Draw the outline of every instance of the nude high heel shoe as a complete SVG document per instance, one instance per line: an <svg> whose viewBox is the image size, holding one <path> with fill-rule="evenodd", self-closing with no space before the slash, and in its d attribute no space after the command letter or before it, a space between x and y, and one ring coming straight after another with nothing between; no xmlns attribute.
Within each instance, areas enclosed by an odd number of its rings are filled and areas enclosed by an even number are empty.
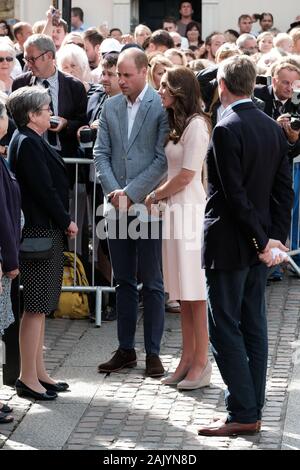
<svg viewBox="0 0 300 470"><path fill-rule="evenodd" d="M176 385L183 380L186 375L188 372L188 370L183 373L176 379L172 378L174 377L174 374L171 374L169 375L165 378L161 380L161 383L165 385L170 385L168 386Z"/></svg>
<svg viewBox="0 0 300 470"><path fill-rule="evenodd" d="M210 383L211 376L212 372L212 366L210 361L208 359L208 361L200 376L197 380L192 381L190 380L185 380L187 379L180 381L177 385L177 389L182 390L192 390L204 387L209 385Z"/></svg>

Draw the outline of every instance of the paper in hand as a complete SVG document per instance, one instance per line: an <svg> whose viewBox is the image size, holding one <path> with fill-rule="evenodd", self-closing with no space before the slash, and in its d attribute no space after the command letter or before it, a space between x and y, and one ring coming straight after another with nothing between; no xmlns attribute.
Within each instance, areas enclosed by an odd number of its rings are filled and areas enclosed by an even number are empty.
<svg viewBox="0 0 300 470"><path fill-rule="evenodd" d="M280 256L282 260L282 261L287 258L287 256L286 252L283 251L278 248L272 248L271 250L272 254L272 258L273 260L278 256Z"/></svg>

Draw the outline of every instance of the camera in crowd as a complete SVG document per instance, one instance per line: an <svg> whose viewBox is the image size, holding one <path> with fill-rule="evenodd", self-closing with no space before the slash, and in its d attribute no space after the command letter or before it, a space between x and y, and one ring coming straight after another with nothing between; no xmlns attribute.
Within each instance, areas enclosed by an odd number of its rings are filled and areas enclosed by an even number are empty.
<svg viewBox="0 0 300 470"><path fill-rule="evenodd" d="M293 95L291 101L295 110L296 111L291 114L291 128L296 131L300 131L300 88L293 91Z"/></svg>
<svg viewBox="0 0 300 470"><path fill-rule="evenodd" d="M60 122L60 118L57 116L51 116L50 119L50 128L53 129L57 128Z"/></svg>
<svg viewBox="0 0 300 470"><path fill-rule="evenodd" d="M95 134L92 128L87 127L82 129L81 128L79 135L80 140L80 144L81 148L85 149L88 148L92 148L94 143Z"/></svg>
<svg viewBox="0 0 300 470"><path fill-rule="evenodd" d="M272 77L270 76L257 75L256 80L256 85L265 85L269 86L272 85Z"/></svg>

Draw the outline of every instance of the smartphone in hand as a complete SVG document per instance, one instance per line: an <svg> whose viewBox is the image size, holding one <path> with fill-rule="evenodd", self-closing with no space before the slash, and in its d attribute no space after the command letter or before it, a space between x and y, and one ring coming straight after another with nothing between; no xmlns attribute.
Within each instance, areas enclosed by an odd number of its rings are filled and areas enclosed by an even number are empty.
<svg viewBox="0 0 300 470"><path fill-rule="evenodd" d="M61 17L60 10L56 9L53 6L51 11L52 17L52 25L57 27L59 24Z"/></svg>

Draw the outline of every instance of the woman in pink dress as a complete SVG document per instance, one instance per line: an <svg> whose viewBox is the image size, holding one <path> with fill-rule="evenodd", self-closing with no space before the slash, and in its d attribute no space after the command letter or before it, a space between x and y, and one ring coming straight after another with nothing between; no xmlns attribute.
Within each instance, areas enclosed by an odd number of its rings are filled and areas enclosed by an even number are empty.
<svg viewBox="0 0 300 470"><path fill-rule="evenodd" d="M165 150L168 162L168 180L147 196L145 203L150 210L153 204L161 205L159 201L165 200L166 204L164 213L163 268L165 289L169 294L170 298L180 300L181 304L182 346L182 354L180 362L175 372L162 381L166 385L177 385L177 389L196 389L210 384L211 364L208 358L208 338L206 308L206 291L205 272L201 268L201 240L206 196L202 181L202 168L209 141L209 120L202 110L199 84L192 71L184 67L168 69L162 78L159 93L169 116L170 132Z"/></svg>

